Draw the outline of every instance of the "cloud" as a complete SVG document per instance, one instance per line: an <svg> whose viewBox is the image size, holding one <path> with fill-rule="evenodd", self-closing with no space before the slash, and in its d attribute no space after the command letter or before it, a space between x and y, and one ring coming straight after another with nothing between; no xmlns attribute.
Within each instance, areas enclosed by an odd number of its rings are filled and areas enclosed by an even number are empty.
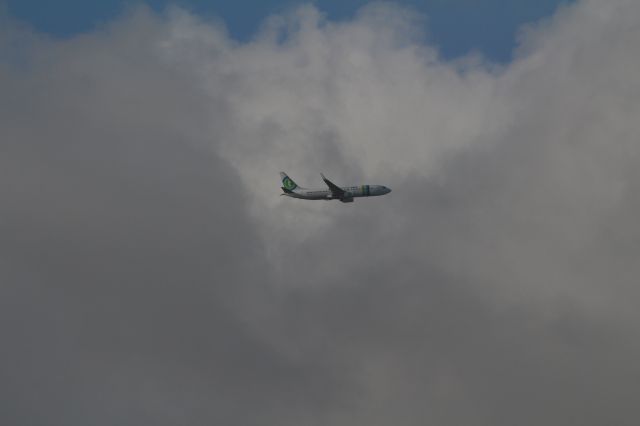
<svg viewBox="0 0 640 426"><path fill-rule="evenodd" d="M135 9L104 28L66 40L50 40L9 21L0 37L1 216L0 299L2 423L11 424L368 424L631 424L634 418L638 347L637 280L640 146L637 142L640 90L637 80L640 6L627 0L585 1L560 9L553 17L523 29L515 61L498 67L477 56L446 62L422 37L420 16L391 4L372 4L348 22L331 22L310 5L266 20L262 33L247 44L230 41L222 28L174 8L159 16L144 8ZM318 171L346 185L363 181L392 186L392 195L351 204L302 202L277 196L277 172L284 169L303 185L319 184Z"/></svg>

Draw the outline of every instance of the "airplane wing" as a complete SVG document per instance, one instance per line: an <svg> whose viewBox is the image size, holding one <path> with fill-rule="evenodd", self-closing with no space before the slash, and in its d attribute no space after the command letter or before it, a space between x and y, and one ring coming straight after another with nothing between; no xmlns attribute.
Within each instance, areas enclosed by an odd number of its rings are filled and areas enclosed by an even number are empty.
<svg viewBox="0 0 640 426"><path fill-rule="evenodd" d="M327 179L323 174L321 174L322 178L329 188L334 198L343 198L345 195L345 191L341 188L336 185L332 182Z"/></svg>

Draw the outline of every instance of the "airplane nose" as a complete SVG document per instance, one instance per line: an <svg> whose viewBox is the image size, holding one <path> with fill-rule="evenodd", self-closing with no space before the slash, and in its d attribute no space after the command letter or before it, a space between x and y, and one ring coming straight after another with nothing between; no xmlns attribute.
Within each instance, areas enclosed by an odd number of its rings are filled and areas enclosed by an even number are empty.
<svg viewBox="0 0 640 426"><path fill-rule="evenodd" d="M391 191L391 189L389 188L385 188L386 192L384 193L390 193Z"/></svg>

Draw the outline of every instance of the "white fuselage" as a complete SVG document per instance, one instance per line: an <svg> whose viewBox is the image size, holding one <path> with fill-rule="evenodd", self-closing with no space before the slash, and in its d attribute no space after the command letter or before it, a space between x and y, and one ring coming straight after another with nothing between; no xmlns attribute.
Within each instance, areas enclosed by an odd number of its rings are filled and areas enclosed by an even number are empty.
<svg viewBox="0 0 640 426"><path fill-rule="evenodd" d="M385 186L379 185L360 185L362 186L340 187L345 193L345 198L354 198L361 197L378 196L387 194L392 191ZM295 189L285 194L290 197L311 200L328 200L337 199L329 189L311 189L296 187Z"/></svg>

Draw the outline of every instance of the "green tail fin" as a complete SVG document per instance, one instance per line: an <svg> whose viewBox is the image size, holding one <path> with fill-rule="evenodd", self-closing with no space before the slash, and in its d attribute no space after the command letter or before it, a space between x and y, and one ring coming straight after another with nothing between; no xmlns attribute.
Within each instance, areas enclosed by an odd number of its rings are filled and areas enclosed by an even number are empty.
<svg viewBox="0 0 640 426"><path fill-rule="evenodd" d="M282 172L280 172L281 179L282 183L282 189L286 192L290 192L296 189L298 186L286 173Z"/></svg>

